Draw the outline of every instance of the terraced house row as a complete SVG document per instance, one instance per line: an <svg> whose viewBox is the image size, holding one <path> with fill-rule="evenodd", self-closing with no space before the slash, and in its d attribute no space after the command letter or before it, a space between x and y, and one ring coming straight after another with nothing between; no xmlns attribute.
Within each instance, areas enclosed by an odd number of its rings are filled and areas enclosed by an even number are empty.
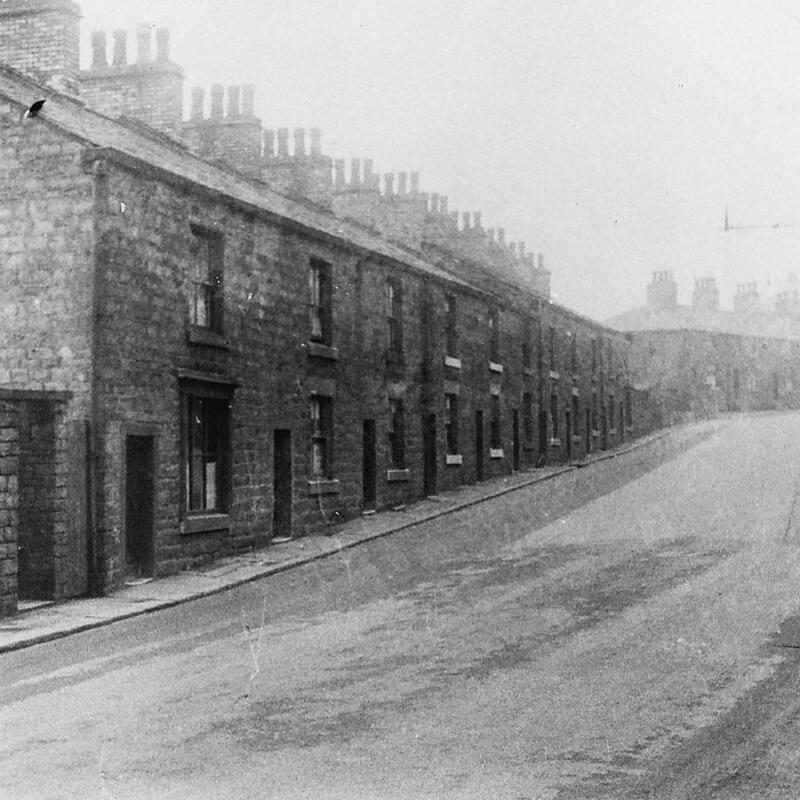
<svg viewBox="0 0 800 800"><path fill-rule="evenodd" d="M110 65L98 34L91 69L79 70L77 6L67 0L1 0L0 5L0 310L0 612L13 613L20 599L61 598L112 591L129 577L164 574L280 538L333 530L340 520L522 469L580 458L639 434L650 416L647 398L629 385L627 337L551 302L545 264L499 231L483 231L479 214L454 216L443 197L420 193L418 176L374 176L371 162L337 163L323 155L316 131L307 152L302 131L290 156L285 130L275 139L253 118L252 91L228 89L228 114L216 87L207 118L198 92L190 120L181 120L182 71L169 60L167 34L159 31L152 58L148 29L140 30L137 60L128 64L125 35L117 33ZM23 114L37 98L47 100L40 114Z"/></svg>

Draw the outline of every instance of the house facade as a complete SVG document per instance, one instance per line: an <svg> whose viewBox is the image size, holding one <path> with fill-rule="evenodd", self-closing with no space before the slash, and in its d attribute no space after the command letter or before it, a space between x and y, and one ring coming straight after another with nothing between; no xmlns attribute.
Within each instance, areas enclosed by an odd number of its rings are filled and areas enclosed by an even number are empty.
<svg viewBox="0 0 800 800"><path fill-rule="evenodd" d="M137 61L128 65L124 37L117 35L109 64L103 36L95 35L92 68L78 69L77 6L67 0L4 0L0 5L0 255L4 289L0 297L0 613L13 613L20 599L57 599L112 591L133 577L167 574L283 538L335 530L337 523L363 513L392 508L465 484L609 449L644 431L649 399L631 387L629 337L549 301L549 271L519 243L506 243L502 231L484 232L478 216L455 218L443 198L420 193L416 176L384 176L382 187L359 161L345 181L342 163L322 156L316 132L307 151L300 134L290 156L286 131L278 131L278 146L252 114L252 92L228 90L228 114L215 88L208 119L197 102L186 122L180 110L182 72L169 60L167 35L159 32L152 55L147 31L140 31ZM23 115L35 99L47 99L38 117Z"/></svg>

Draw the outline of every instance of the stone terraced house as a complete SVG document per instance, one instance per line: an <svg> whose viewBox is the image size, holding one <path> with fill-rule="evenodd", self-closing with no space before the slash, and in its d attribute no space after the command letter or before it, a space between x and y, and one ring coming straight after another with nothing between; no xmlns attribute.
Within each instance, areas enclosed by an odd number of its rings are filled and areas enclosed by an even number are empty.
<svg viewBox="0 0 800 800"><path fill-rule="evenodd" d="M132 577L167 574L280 538L329 531L342 520L537 465L578 459L642 433L647 396L632 390L628 376L629 338L549 301L549 271L521 244L482 228L480 216L449 212L446 198L420 192L418 175L376 176L371 161L333 161L322 153L319 132L294 131L291 154L288 131L266 132L255 115L252 87L212 88L208 116L202 91L195 90L189 120L182 119L183 71L170 60L168 34L139 28L136 59L129 63L125 32L115 32L110 59L104 34L94 34L92 66L79 69L79 8L68 0L0 0L0 613L15 613L19 601L63 598L110 592ZM24 114L34 101L44 99L40 114Z"/></svg>

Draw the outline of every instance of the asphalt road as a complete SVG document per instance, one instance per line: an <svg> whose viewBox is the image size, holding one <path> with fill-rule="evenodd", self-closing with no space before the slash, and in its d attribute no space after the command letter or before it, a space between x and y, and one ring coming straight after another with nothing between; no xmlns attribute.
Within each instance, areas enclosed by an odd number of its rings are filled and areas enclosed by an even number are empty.
<svg viewBox="0 0 800 800"><path fill-rule="evenodd" d="M687 452L623 484L615 461L561 479L534 506L529 489L516 492L326 560L204 600L0 657L0 798L21 798L506 798L510 800L629 798L786 798L796 797L800 767L800 599L800 415L739 418Z"/></svg>

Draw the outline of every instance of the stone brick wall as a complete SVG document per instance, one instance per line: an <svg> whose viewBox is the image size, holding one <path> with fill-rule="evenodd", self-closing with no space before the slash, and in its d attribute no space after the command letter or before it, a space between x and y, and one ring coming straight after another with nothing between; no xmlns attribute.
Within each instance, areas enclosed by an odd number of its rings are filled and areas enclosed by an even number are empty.
<svg viewBox="0 0 800 800"><path fill-rule="evenodd" d="M26 73L63 92L77 95L79 91L77 76L79 67L79 28L80 10L76 4L67 0L1 0L0 5L0 62Z"/></svg>
<svg viewBox="0 0 800 800"><path fill-rule="evenodd" d="M0 197L0 261L3 271L3 290L0 294L0 387L10 389L75 392L76 401L73 411L75 416L87 413L90 382L93 267L93 179L80 168L81 146L60 134L42 118L20 122L21 107L0 100Z"/></svg>
<svg viewBox="0 0 800 800"><path fill-rule="evenodd" d="M18 490L18 446L17 413L14 407L0 401L0 617L15 613L17 609L17 562Z"/></svg>

